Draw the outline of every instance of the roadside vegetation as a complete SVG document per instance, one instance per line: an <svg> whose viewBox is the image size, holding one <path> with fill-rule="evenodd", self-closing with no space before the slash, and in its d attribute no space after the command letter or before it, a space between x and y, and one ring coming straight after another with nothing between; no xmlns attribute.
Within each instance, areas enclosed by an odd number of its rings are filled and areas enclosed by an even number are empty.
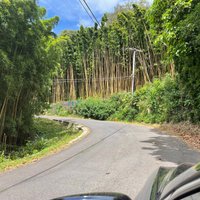
<svg viewBox="0 0 200 200"><path fill-rule="evenodd" d="M187 104L189 100L186 94L180 90L179 86L175 78L173 78L168 74L162 79L156 79L151 83L149 83L134 92L134 94L125 92L112 95L111 97L106 99L94 98L89 98L80 102L74 109L75 113L83 117L96 119L103 120L112 120L135 121L149 123L159 123L170 122L177 123L183 121L191 121Z"/></svg>
<svg viewBox="0 0 200 200"><path fill-rule="evenodd" d="M32 128L33 134L26 142L23 146L15 146L7 144L2 144L0 150L0 172L5 170L19 166L37 160L54 152L56 152L66 147L69 142L81 135L81 131L76 130L72 127L69 127L64 124L46 119L36 118L38 119L34 119L34 123Z"/></svg>
<svg viewBox="0 0 200 200"><path fill-rule="evenodd" d="M50 88L52 83L52 79L57 72L59 66L55 63L57 55L55 48L57 43L52 30L54 26L58 23L59 19L57 16L50 19L44 19L46 10L36 5L36 1L26 0L1 0L0 5L0 84L0 144L7 142L19 146L24 145L28 138L32 138L33 130L33 121L34 115L38 114L46 107L50 93Z"/></svg>

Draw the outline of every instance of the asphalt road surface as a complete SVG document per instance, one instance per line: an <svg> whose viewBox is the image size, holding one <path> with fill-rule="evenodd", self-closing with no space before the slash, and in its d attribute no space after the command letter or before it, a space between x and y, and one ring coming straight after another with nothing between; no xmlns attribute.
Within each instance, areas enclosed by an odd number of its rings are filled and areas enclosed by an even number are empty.
<svg viewBox="0 0 200 200"><path fill-rule="evenodd" d="M83 139L57 154L45 158L35 163L27 165L22 167L0 175L0 199L5 200L48 200L57 197L79 193L98 192L118 192L127 194L133 199L140 190L147 179L155 169L161 166L173 166L185 162L195 163L200 161L200 153L191 149L177 138L162 134L151 128L129 124L78 119L67 119L84 125L90 128L91 133Z"/></svg>

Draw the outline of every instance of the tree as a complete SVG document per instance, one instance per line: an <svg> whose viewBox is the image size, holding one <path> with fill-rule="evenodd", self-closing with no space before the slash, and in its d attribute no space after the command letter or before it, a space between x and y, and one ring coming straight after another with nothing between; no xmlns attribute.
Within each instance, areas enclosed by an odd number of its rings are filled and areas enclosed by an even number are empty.
<svg viewBox="0 0 200 200"><path fill-rule="evenodd" d="M129 47L133 47L144 50L143 52L138 54L137 58L136 75L136 86L138 87L153 80L154 76L160 77L166 73L167 69L162 69L162 66L159 62L160 54L157 55L154 49L149 23L146 18L147 8L145 5L145 1L139 1L139 5L130 3L122 6L118 6L113 16L116 16L111 20L109 13L102 16L101 27L97 29L97 23L94 27L86 28L81 26L77 32L64 31L61 36L65 35L69 36L70 40L63 49L65 55L62 62L64 62L66 72L64 76L67 81L66 86L66 99L74 99L80 97L96 96L107 97L114 93L122 91L131 91L132 53L127 50Z"/></svg>
<svg viewBox="0 0 200 200"><path fill-rule="evenodd" d="M150 10L149 14L149 18L151 30L155 42L154 43L158 50L161 54L161 60L172 64L170 65L175 65L176 72L178 72L180 90L182 94L181 98L183 101L181 113L182 113L182 120L189 120L193 122L198 122L200 119L200 98L199 94L200 82L199 83L200 74L199 67L200 63L199 56L199 32L200 34L199 23L200 16L199 14L200 8L200 4L198 0L178 0L174 1L160 0L155 0Z"/></svg>
<svg viewBox="0 0 200 200"><path fill-rule="evenodd" d="M58 16L48 20L41 20L45 13L45 9L38 7L34 0L2 0L0 3L0 53L1 60L0 65L0 88L1 92L0 103L0 142L7 140L7 143L14 144L21 144L25 142L27 138L31 136L31 124L33 115L38 113L45 105L48 96L49 90L51 73L54 71L54 65L52 65L52 59L49 57L47 48L48 42L52 36L52 28L58 21Z"/></svg>

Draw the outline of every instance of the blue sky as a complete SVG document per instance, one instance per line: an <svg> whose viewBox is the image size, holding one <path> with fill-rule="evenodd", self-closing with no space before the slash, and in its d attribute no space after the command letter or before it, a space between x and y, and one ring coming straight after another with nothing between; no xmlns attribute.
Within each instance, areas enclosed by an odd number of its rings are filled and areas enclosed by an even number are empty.
<svg viewBox="0 0 200 200"><path fill-rule="evenodd" d="M63 30L75 30L79 29L80 25L87 26L92 26L94 23L89 17L79 2L79 0L38 0L38 4L41 6L46 8L47 12L46 16L47 18L55 16L59 16L60 20L58 25L55 27L54 32L59 33ZM106 12L113 12L116 5L118 4L122 4L127 2L130 0L86 0L86 1L89 5L97 18L100 22L102 15ZM149 0L150 3L153 0Z"/></svg>

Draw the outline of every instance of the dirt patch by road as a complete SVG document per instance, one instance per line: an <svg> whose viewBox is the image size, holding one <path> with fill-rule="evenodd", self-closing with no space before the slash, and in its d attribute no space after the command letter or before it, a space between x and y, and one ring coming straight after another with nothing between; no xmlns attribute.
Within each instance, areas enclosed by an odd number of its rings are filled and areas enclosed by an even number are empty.
<svg viewBox="0 0 200 200"><path fill-rule="evenodd" d="M176 124L169 123L171 124L164 124L159 127L160 130L162 131L166 131L166 132L177 136L181 138L189 145L193 148L200 150L200 125L195 125L188 122L184 122Z"/></svg>

